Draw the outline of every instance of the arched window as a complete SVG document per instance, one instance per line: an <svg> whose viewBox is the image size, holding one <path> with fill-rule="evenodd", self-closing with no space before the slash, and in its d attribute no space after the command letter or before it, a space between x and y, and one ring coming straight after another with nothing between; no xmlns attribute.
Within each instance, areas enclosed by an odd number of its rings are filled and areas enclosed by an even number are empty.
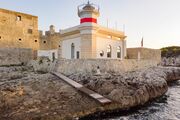
<svg viewBox="0 0 180 120"><path fill-rule="evenodd" d="M104 51L102 51L104 50L100 51L100 56L103 57L104 55Z"/></svg>
<svg viewBox="0 0 180 120"><path fill-rule="evenodd" d="M73 42L71 45L71 59L74 59L75 57L75 46Z"/></svg>
<svg viewBox="0 0 180 120"><path fill-rule="evenodd" d="M121 58L121 47L119 47L121 46L117 47L117 58Z"/></svg>
<svg viewBox="0 0 180 120"><path fill-rule="evenodd" d="M107 48L107 58L111 58L112 49L110 45L108 45Z"/></svg>

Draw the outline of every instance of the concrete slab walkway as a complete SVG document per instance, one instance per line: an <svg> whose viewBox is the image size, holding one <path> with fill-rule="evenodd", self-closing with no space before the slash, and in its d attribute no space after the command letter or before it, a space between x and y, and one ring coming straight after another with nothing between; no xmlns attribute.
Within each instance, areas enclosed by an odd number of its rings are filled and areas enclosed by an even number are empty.
<svg viewBox="0 0 180 120"><path fill-rule="evenodd" d="M69 78L60 73L54 72L50 73L58 77L73 87L79 91L80 91L86 95L94 99L99 102L99 103L103 105L111 103L112 101L95 92L89 89L78 83L73 80L72 80Z"/></svg>

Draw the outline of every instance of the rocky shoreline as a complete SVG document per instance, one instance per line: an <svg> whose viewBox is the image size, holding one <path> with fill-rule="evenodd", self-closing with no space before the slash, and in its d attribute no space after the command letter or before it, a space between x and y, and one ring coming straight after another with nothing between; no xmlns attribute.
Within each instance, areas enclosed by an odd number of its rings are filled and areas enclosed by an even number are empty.
<svg viewBox="0 0 180 120"><path fill-rule="evenodd" d="M175 81L176 80L180 80L180 68L176 67L156 67L148 68L143 70L135 71L124 73L102 73L101 75L97 75L92 73L82 74L73 74L68 77L82 84L88 88L94 91L99 93L113 101L113 103L105 106L102 106L97 102L76 90L72 87L68 85L58 78L48 73L42 74L36 73L26 67L0 67L0 120L58 120L63 119L70 120L74 118L92 114L96 112L100 112L110 110L119 109L121 110L130 108L135 106L142 105L155 98L162 96L168 89L167 82Z"/></svg>

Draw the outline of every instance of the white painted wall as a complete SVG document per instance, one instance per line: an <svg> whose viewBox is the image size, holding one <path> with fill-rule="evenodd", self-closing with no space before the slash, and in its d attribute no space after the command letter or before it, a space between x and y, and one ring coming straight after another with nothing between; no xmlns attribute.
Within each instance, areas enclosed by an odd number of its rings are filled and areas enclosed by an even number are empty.
<svg viewBox="0 0 180 120"><path fill-rule="evenodd" d="M86 14L82 14L81 17L82 18L97 18L98 16L93 13L84 13Z"/></svg>
<svg viewBox="0 0 180 120"><path fill-rule="evenodd" d="M124 40L124 57L128 56L127 55L127 42L128 41Z"/></svg>
<svg viewBox="0 0 180 120"><path fill-rule="evenodd" d="M69 59L71 59L71 44L74 43L75 47L75 59L77 56L77 51L79 51L81 55L80 47L81 45L81 38L79 37L77 38L65 40L62 42L62 58Z"/></svg>
<svg viewBox="0 0 180 120"><path fill-rule="evenodd" d="M101 58L102 60L102 58L106 59L107 57L107 46L110 45L111 45L112 51L111 58L108 59L122 59L123 57L122 51L123 53L122 49L123 51L122 42L123 41L114 40L107 38L97 37L96 43L97 47L96 46L97 54L97 58ZM117 47L120 46L121 48L121 58L117 58ZM103 51L104 51L104 56L102 57L100 56L100 52Z"/></svg>
<svg viewBox="0 0 180 120"><path fill-rule="evenodd" d="M52 62L53 58L52 54L55 53L55 58L58 59L58 50L56 49L52 50L38 50L38 57L48 57Z"/></svg>

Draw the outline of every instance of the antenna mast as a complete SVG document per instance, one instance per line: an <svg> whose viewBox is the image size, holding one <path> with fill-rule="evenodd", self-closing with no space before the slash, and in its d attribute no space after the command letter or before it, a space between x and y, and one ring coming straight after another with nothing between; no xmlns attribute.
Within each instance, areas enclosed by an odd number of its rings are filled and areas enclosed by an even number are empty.
<svg viewBox="0 0 180 120"><path fill-rule="evenodd" d="M125 34L125 28L126 30L125 25L125 24L123 24L123 31Z"/></svg>
<svg viewBox="0 0 180 120"><path fill-rule="evenodd" d="M109 21L107 17L107 29L109 26Z"/></svg>
<svg viewBox="0 0 180 120"><path fill-rule="evenodd" d="M117 28L118 24L116 20L115 24L115 28L117 31Z"/></svg>

